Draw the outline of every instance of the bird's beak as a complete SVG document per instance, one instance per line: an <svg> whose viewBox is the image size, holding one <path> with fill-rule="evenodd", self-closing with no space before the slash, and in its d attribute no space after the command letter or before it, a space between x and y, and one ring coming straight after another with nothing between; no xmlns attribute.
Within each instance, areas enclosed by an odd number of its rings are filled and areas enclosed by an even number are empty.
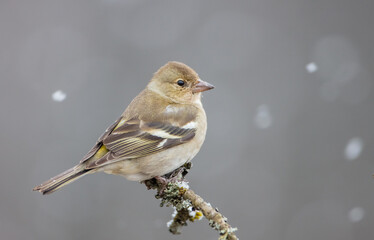
<svg viewBox="0 0 374 240"><path fill-rule="evenodd" d="M192 91L193 93L197 93L213 89L214 87L213 85L201 80L200 78L194 86L193 85Z"/></svg>

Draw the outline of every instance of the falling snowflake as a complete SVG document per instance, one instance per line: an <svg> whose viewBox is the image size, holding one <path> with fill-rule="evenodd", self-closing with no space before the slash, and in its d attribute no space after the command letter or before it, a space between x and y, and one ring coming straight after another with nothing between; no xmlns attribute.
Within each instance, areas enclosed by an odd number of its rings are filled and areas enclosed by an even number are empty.
<svg viewBox="0 0 374 240"><path fill-rule="evenodd" d="M345 157L348 161L352 161L358 158L360 155L362 151L363 147L363 140L360 138L356 137L351 139L350 139L346 146L345 151Z"/></svg>
<svg viewBox="0 0 374 240"><path fill-rule="evenodd" d="M317 71L318 70L318 66L313 62L312 62L308 64L307 64L305 68L306 68L306 69L309 73L313 73Z"/></svg>
<svg viewBox="0 0 374 240"><path fill-rule="evenodd" d="M52 99L57 102L61 102L65 100L66 98L66 93L60 90L55 91L52 95Z"/></svg>
<svg viewBox="0 0 374 240"><path fill-rule="evenodd" d="M359 222L364 218L365 212L363 208L359 207L355 207L351 209L348 214L348 217L351 222Z"/></svg>
<svg viewBox="0 0 374 240"><path fill-rule="evenodd" d="M256 114L254 120L255 124L258 128L263 129L269 128L272 124L272 117L269 109L267 105L263 104L263 105L258 106Z"/></svg>

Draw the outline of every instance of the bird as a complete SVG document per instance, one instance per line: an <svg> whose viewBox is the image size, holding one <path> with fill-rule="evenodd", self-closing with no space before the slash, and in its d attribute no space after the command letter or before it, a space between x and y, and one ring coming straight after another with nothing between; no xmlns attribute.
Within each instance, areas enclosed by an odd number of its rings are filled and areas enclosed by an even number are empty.
<svg viewBox="0 0 374 240"><path fill-rule="evenodd" d="M38 191L43 194L50 194L85 175L100 172L122 176L131 181L143 181L163 176L191 161L199 151L205 139L207 128L207 117L201 101L202 92L213 89L213 85L200 79L198 74L190 67L183 63L175 61L170 61L156 71L144 90L135 97L121 115L99 138L96 143L77 165L33 188L34 191Z"/></svg>

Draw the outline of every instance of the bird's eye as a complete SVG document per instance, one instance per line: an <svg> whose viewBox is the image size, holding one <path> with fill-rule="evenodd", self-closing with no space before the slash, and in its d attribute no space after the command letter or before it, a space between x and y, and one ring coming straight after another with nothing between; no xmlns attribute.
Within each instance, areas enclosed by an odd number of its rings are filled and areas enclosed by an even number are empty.
<svg viewBox="0 0 374 240"><path fill-rule="evenodd" d="M185 81L181 80L178 80L177 83L179 86L184 86L185 85Z"/></svg>

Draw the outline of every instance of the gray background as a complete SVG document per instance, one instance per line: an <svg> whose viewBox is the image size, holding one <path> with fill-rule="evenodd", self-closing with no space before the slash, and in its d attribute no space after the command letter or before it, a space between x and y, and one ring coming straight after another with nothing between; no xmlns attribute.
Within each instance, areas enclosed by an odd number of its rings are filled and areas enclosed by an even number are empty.
<svg viewBox="0 0 374 240"><path fill-rule="evenodd" d="M311 0L183 1L100 0L94 1L4 1L0 2L0 80L1 135L0 202L0 238L5 240L22 239L48 240L53 239L217 239L217 233L212 230L205 219L184 228L181 236L172 236L165 227L173 209L159 207L159 201L144 186L117 176L98 174L87 176L52 195L44 196L31 190L34 186L77 163L101 134L122 112L129 103L144 87L155 71L169 60L179 60L193 67L203 79L215 85L216 89L204 94L203 102L208 116L209 127L205 144L193 162L194 167L188 178L192 188L226 215L232 225L239 228L238 236L242 239L306 240L325 239L331 240L374 239L374 179L370 176L374 171L374 104L373 80L374 46L374 2L370 0ZM52 94L59 90L67 94L63 102L53 101Z"/></svg>

